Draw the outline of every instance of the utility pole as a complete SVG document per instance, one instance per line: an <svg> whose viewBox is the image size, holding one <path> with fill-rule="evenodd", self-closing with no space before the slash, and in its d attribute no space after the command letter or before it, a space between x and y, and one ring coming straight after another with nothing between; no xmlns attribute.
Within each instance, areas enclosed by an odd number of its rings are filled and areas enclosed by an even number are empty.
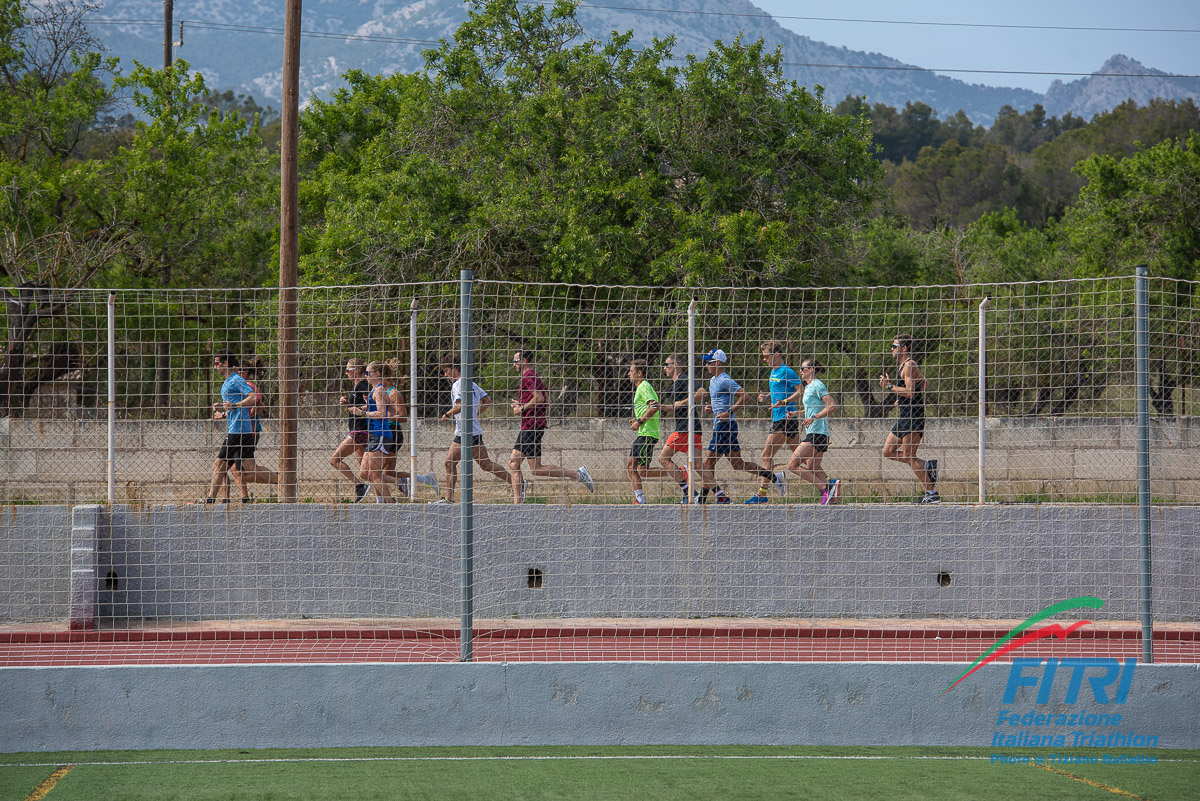
<svg viewBox="0 0 1200 801"><path fill-rule="evenodd" d="M298 392L297 333L298 233L298 85L302 0L287 0L285 15L285 43L282 82L281 147L280 265L279 288L279 394L280 398L279 501L294 504L297 500L297 444Z"/></svg>
<svg viewBox="0 0 1200 801"><path fill-rule="evenodd" d="M172 37L171 33L173 25L173 0L164 0L163 6L164 10L163 57L163 65L164 71L170 68L172 64Z"/></svg>
<svg viewBox="0 0 1200 801"><path fill-rule="evenodd" d="M157 413L169 415L170 343L165 341L159 341L156 345L156 353L155 372L156 376L155 397L155 409ZM163 7L164 18L163 39L163 68L165 73L172 65L173 61L172 52L173 0L164 0Z"/></svg>

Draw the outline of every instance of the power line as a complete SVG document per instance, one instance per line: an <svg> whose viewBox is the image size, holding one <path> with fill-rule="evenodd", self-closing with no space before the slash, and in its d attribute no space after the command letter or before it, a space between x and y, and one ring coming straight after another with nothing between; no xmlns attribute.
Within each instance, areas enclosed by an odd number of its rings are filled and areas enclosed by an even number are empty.
<svg viewBox="0 0 1200 801"><path fill-rule="evenodd" d="M302 36L308 38L322 38L349 41L364 41L385 43L426 45L435 46L441 43L437 40L431 40L363 34L317 31L301 31ZM221 31L251 33L257 33L282 36L284 31L280 28L191 20L180 20L187 28ZM161 26L161 19L109 18L98 17L89 19L89 24L110 25L144 25Z"/></svg>
<svg viewBox="0 0 1200 801"><path fill-rule="evenodd" d="M728 12L619 6L581 3L579 8L588 8L658 13L732 17L760 18L784 20L922 26L998 29L1138 33L1200 33L1200 29L1176 28L1171 29L1085 26L1037 25L997 23L972 23L827 17L788 15L773 15L768 13ZM553 5L546 0L519 0L523 5Z"/></svg>
<svg viewBox="0 0 1200 801"><path fill-rule="evenodd" d="M1091 72L1036 71L1024 70L972 69L948 68L932 68L912 66L857 65L790 62L784 61L780 65L798 67L837 69L847 69L893 71L913 71L924 72L1017 75L1079 77L1109 77L1189 79L1200 78L1200 74L1190 75L1183 75L1163 73L1125 73Z"/></svg>
<svg viewBox="0 0 1200 801"><path fill-rule="evenodd" d="M955 68L935 68L901 65L868 65L815 63L783 61L782 66L819 69L840 69L874 71L899 71L966 74L1018 75L1064 77L1100 77L1200 79L1200 74L1138 73L1113 73ZM303 37L400 44L438 46L442 41L373 35L317 31L302 31ZM283 36L283 28L183 20L185 26L197 29L243 33L253 33ZM128 24L161 26L161 19L134 19L92 18L91 22L104 25ZM717 14L732 16L771 16L717 12L699 12L629 8L625 10ZM533 0L522 0L530 4L541 4ZM590 7L612 9L619 7L605 6ZM671 61L685 61L682 57Z"/></svg>

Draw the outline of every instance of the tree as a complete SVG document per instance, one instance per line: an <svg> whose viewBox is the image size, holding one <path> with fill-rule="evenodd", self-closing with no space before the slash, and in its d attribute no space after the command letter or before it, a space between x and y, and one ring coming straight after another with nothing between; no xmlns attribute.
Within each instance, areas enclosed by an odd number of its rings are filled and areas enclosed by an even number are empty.
<svg viewBox="0 0 1200 801"><path fill-rule="evenodd" d="M1087 182L1081 191L1079 202L1065 217L1064 228L1070 242L1080 256L1079 272L1087 276L1127 274L1133 264L1146 264L1153 275L1192 282L1200 273L1200 135L1193 132L1185 141L1165 141L1123 159L1105 155L1095 155L1077 164L1076 171Z"/></svg>
<svg viewBox="0 0 1200 801"><path fill-rule="evenodd" d="M89 33L82 17L92 6L63 0L24 6L16 0L0 0L0 279L5 283L3 296L8 326L7 350L0 368L0 403L3 414L17 414L40 384L78 366L78 353L53 332L41 338L35 334L45 324L51 325L67 308L65 289L82 285L110 258L113 242L107 226L85 224L79 217L71 176L80 145L96 116L112 100L103 78L115 68L115 60L104 58L98 43Z"/></svg>
<svg viewBox="0 0 1200 801"><path fill-rule="evenodd" d="M1077 163L1093 155L1107 155L1119 158L1132 155L1140 149L1138 142L1150 145L1167 140L1188 136L1191 131L1200 129L1200 110L1191 99L1179 102L1155 99L1143 107L1129 100L1109 112L1098 115L1089 123L1068 114L1056 122L1062 130L1060 135L1033 150L1031 163L1024 169L1040 208L1030 221L1061 219L1067 208L1076 202L1085 179L1073 170Z"/></svg>
<svg viewBox="0 0 1200 801"><path fill-rule="evenodd" d="M1151 390L1158 411L1173 414L1173 392L1180 383L1197 379L1198 352L1196 331L1200 328L1195 280L1200 276L1200 134L1193 132L1185 140L1165 141L1122 159L1106 155L1095 155L1077 164L1077 173L1087 181L1080 194L1079 204L1068 210L1062 226L1068 242L1077 255L1078 272L1083 276L1128 275L1135 264L1147 265L1151 276L1166 279L1152 282L1156 300L1152 307L1152 357L1158 379Z"/></svg>
<svg viewBox="0 0 1200 801"><path fill-rule="evenodd" d="M984 213L1003 210L1008 207L1027 208L1027 190L1020 168L1010 162L1008 152L1004 147L991 143L981 148L965 148L952 139L937 149L925 148L914 162L907 162L892 169L889 175L896 207L915 227L930 228L945 225L961 227L977 219Z"/></svg>
<svg viewBox="0 0 1200 801"><path fill-rule="evenodd" d="M850 229L863 221L876 192L879 169L871 158L863 121L830 113L820 97L783 80L779 53L765 53L761 43L717 43L707 57L668 67L669 41L632 49L630 33L604 41L581 41L573 4L561 1L551 8L494 0L476 3L453 41L428 54L425 73L382 78L350 73L348 90L306 112L302 123L305 178L302 192L315 233L304 242L303 269L309 280L413 280L447 277L468 266L482 277L596 283L805 283L822 280L821 271Z"/></svg>
<svg viewBox="0 0 1200 801"><path fill-rule="evenodd" d="M180 59L166 70L153 70L137 64L131 76L118 80L119 87L131 89L134 103L145 118L136 123L132 137L107 158L82 165L77 191L90 220L115 232L119 254L108 264L108 285L191 286L261 285L270 278L277 204L269 181L275 173L269 156L257 135L256 118L223 112L204 101L204 79Z"/></svg>

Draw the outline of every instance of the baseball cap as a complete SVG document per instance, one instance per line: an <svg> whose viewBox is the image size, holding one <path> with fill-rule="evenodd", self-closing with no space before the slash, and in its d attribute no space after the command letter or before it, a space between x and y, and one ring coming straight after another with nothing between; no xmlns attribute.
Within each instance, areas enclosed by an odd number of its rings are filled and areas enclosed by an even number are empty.
<svg viewBox="0 0 1200 801"><path fill-rule="evenodd" d="M723 363L728 363L728 358L726 354L722 349L714 348L702 356L703 361L706 363L715 361Z"/></svg>

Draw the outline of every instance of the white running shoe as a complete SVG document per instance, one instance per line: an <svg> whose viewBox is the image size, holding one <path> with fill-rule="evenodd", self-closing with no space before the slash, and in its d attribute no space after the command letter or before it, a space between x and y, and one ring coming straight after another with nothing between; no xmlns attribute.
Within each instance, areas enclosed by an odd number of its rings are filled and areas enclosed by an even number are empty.
<svg viewBox="0 0 1200 801"><path fill-rule="evenodd" d="M778 493L781 497L785 494L786 488L786 472L777 472L773 474L773 482Z"/></svg>
<svg viewBox="0 0 1200 801"><path fill-rule="evenodd" d="M586 486L592 494L595 492L595 483L591 475L586 466L580 466L577 471L577 479Z"/></svg>
<svg viewBox="0 0 1200 801"><path fill-rule="evenodd" d="M440 486L434 473L428 473L430 474L419 475L415 478L415 482L427 485L433 489L435 493L440 493Z"/></svg>
<svg viewBox="0 0 1200 801"><path fill-rule="evenodd" d="M524 503L526 499L527 492L529 485L529 481L524 479L523 478L521 486L520 498L522 503Z"/></svg>

